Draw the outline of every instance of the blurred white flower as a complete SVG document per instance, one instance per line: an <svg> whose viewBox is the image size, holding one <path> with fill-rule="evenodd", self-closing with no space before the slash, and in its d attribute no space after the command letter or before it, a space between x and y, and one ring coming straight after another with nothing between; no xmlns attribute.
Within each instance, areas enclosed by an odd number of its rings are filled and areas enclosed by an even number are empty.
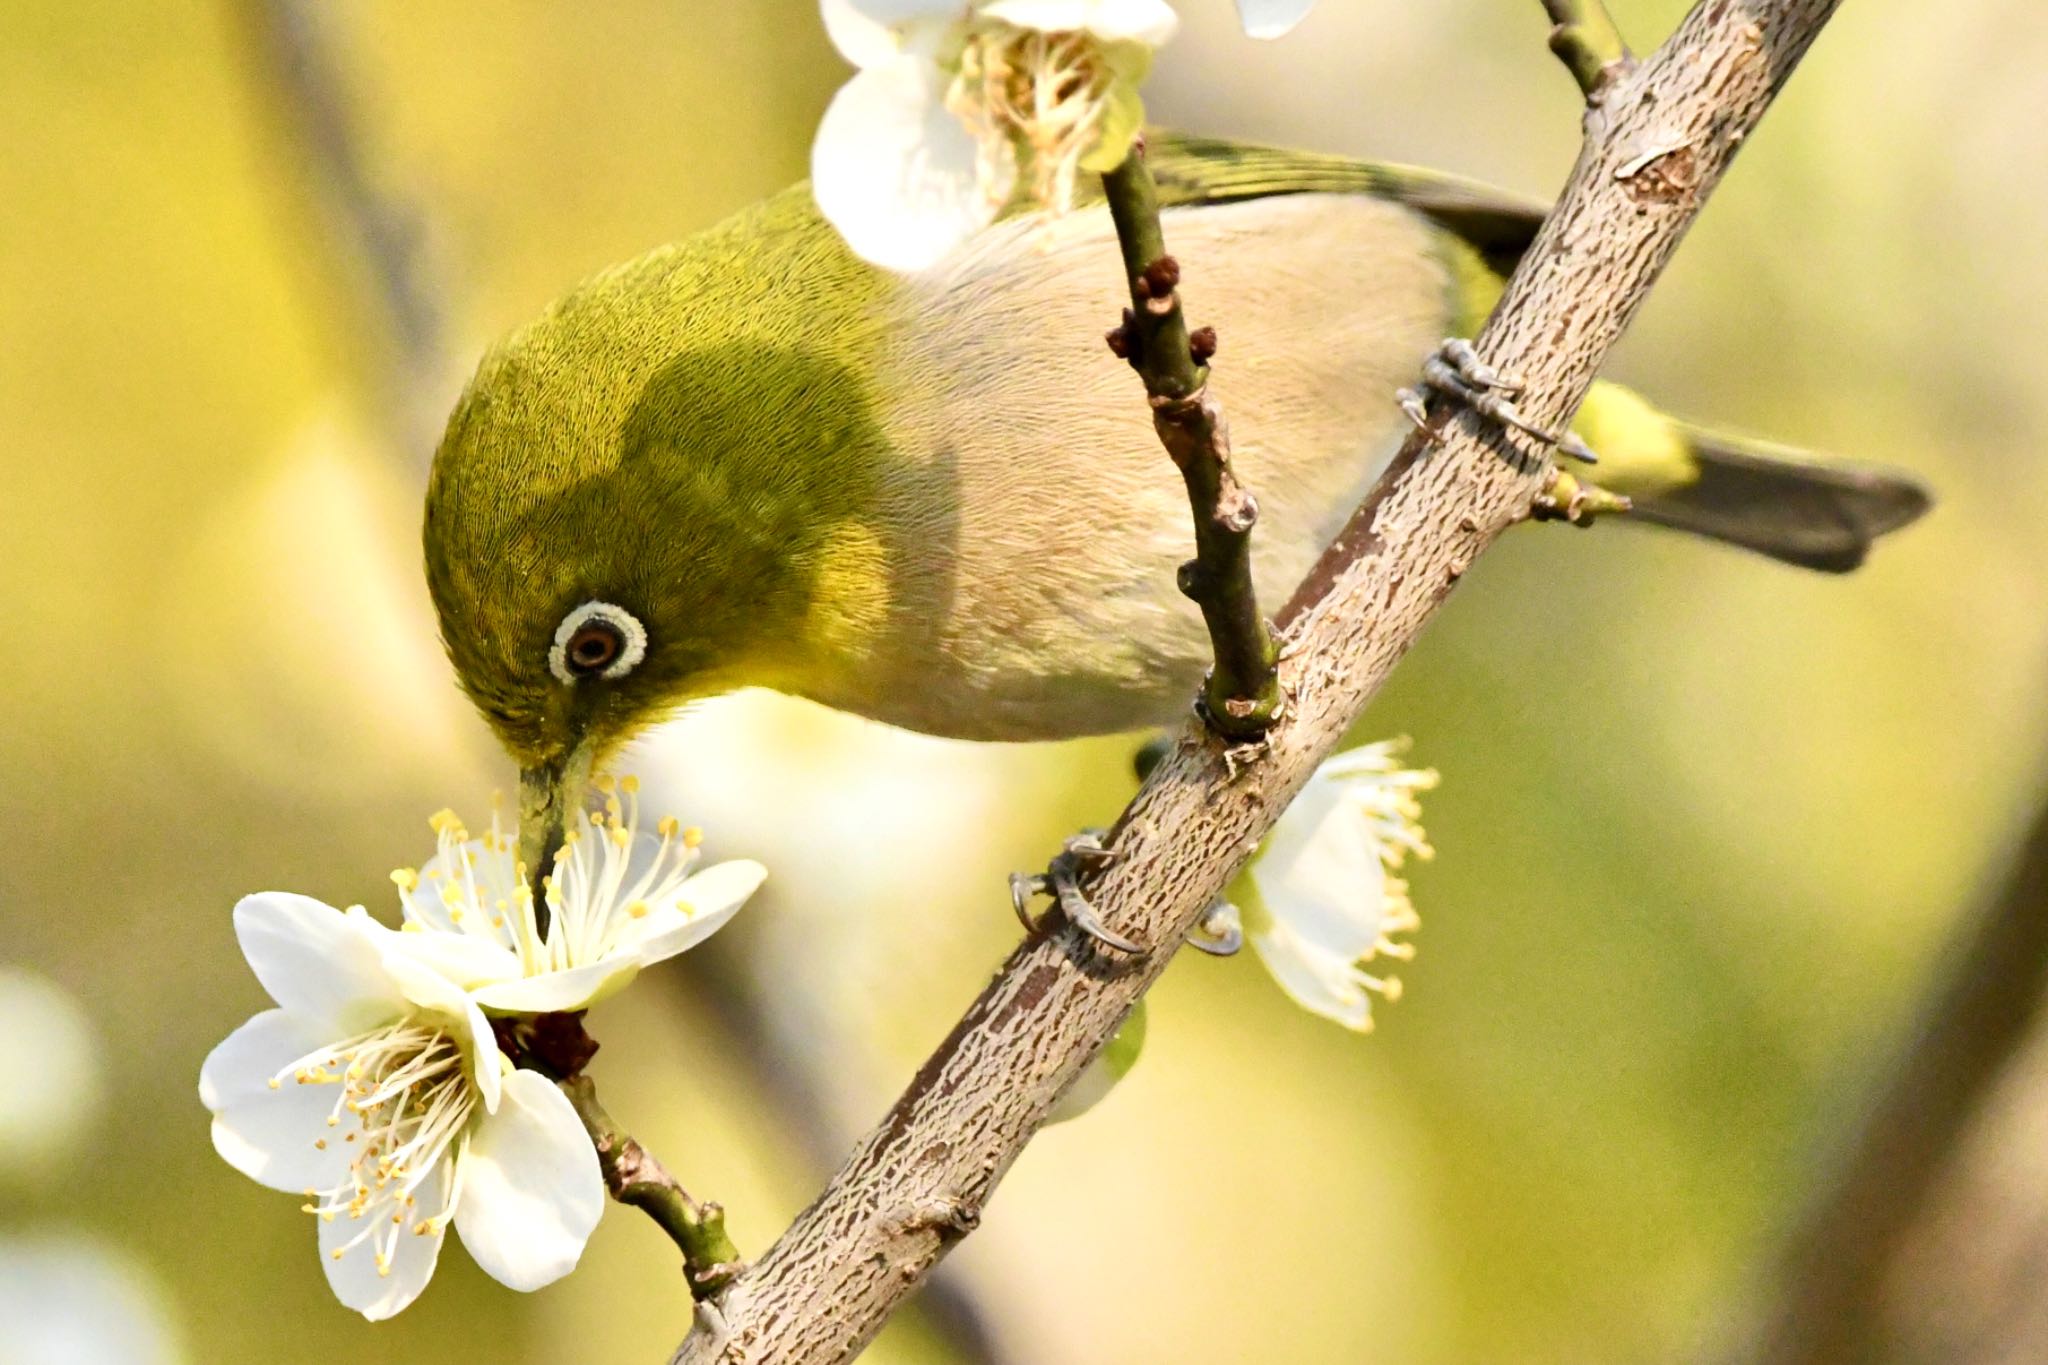
<svg viewBox="0 0 2048 1365"><path fill-rule="evenodd" d="M1386 741L1332 757L1317 770L1261 846L1240 889L1246 937L1281 987L1303 1008L1360 1031L1371 1030L1371 993L1396 1001L1400 992L1399 978L1370 975L1361 964L1376 958L1412 959L1413 945L1394 939L1420 923L1398 872L1410 854L1425 860L1433 855L1420 826L1417 794L1437 785L1435 771L1404 769L1398 760L1406 741Z"/></svg>
<svg viewBox="0 0 2048 1365"><path fill-rule="evenodd" d="M910 271L930 266L1000 213L1024 175L1030 202L1054 214L1070 209L1078 172L1111 170L1125 156L1144 119L1138 88L1149 67L1152 50L1173 35L1178 19L1165 0L822 0L823 19L835 45L860 71L834 96L812 148L812 189L820 208L858 254L888 268Z"/></svg>
<svg viewBox="0 0 2048 1365"><path fill-rule="evenodd" d="M1272 39L1281 37L1297 25L1314 5L1315 0L1237 0L1237 7L1244 30L1251 38Z"/></svg>
<svg viewBox="0 0 2048 1365"><path fill-rule="evenodd" d="M263 892L244 899L233 912L238 939L252 970L278 1007L256 1015L209 1054L199 1079L216 1149L235 1168L267 1187L302 1195L317 1221L323 1267L336 1297L371 1320L387 1318L410 1304L429 1282L451 1220L478 1266L512 1289L535 1290L574 1268L606 1198L595 1152L569 1100L534 1071L512 1071L476 1002L416 950L420 937L381 927L357 906L346 913L307 897ZM460 963L466 940L441 934L440 959Z"/></svg>
<svg viewBox="0 0 2048 1365"><path fill-rule="evenodd" d="M423 869L395 871L411 948L469 991L477 1003L496 1014L533 1014L582 1010L625 987L644 967L677 955L716 932L745 902L767 875L759 862L726 861L695 872L702 832L663 816L652 835L641 830L637 780L629 776L615 784L604 780L605 809L590 814L588 828L571 829L544 884L549 928L541 934L529 887L515 861L515 841L495 827L473 840L452 810L432 817L439 850Z"/></svg>
<svg viewBox="0 0 2048 1365"><path fill-rule="evenodd" d="M144 1266L116 1248L76 1233L0 1234L0 1359L11 1365L172 1365L183 1358L159 1285Z"/></svg>
<svg viewBox="0 0 2048 1365"><path fill-rule="evenodd" d="M89 1020L77 999L50 980L21 966L0 966L0 1036L9 1039L10 1063L7 1083L0 1086L0 1176L48 1179L52 1165L77 1141L99 1110L105 1091L102 1060Z"/></svg>

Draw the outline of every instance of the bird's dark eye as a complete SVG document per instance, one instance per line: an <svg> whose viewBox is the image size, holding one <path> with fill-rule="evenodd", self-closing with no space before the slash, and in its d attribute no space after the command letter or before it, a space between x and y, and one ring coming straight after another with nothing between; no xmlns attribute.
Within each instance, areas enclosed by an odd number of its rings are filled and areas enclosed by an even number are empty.
<svg viewBox="0 0 2048 1365"><path fill-rule="evenodd" d="M549 655L550 670L560 681L571 684L586 678L617 679L631 670L644 656L648 639L643 626L629 611L610 603L591 601L580 605L568 613L557 628Z"/></svg>
<svg viewBox="0 0 2048 1365"><path fill-rule="evenodd" d="M616 627L607 622L592 622L581 627L572 636L566 645L566 662L571 672L581 675L595 674L608 666L623 652L626 641Z"/></svg>

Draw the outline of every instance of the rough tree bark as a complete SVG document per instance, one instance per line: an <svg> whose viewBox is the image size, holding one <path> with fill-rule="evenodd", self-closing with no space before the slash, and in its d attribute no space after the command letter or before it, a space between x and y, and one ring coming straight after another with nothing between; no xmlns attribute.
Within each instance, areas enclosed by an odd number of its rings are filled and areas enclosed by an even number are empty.
<svg viewBox="0 0 2048 1365"><path fill-rule="evenodd" d="M1254 759L1230 751L1199 724L1190 724L1119 821L1109 842L1121 855L1088 892L1106 924L1148 948L1132 956L1103 956L1070 927L1025 941L816 1200L761 1260L700 1311L699 1327L676 1351L675 1365L723 1361L806 1365L850 1359L978 1219L994 1188L1057 1099L1093 1057L1314 768L1329 753L1478 553L1529 511L1550 470L1547 452L1461 412L1439 409L1401 454L1289 603L1281 623L1289 712ZM1614 71L1588 109L1586 142L1569 183L1477 342L1485 360L1528 381L1521 407L1532 422L1561 427L1738 148L1837 5L1837 0L1702 0L1668 43L1638 66Z"/></svg>

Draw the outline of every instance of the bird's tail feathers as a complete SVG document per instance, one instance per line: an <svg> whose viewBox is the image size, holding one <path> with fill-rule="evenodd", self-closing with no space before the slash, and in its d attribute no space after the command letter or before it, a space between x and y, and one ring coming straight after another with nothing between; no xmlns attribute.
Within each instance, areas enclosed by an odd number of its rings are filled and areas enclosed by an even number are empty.
<svg viewBox="0 0 2048 1365"><path fill-rule="evenodd" d="M1920 481L1897 471L1848 462L1819 462L1789 448L1730 437L1681 426L1699 468L1695 481L1638 500L1632 517L1745 548L1787 563L1828 572L1846 572L1860 566L1876 538L1911 523L1931 507L1931 495Z"/></svg>

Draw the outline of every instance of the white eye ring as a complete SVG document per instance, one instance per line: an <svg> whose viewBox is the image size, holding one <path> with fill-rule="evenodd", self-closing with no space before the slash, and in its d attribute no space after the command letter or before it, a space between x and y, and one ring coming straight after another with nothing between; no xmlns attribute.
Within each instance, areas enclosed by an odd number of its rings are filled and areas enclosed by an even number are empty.
<svg viewBox="0 0 2048 1365"><path fill-rule="evenodd" d="M626 610L614 604L594 600L579 605L566 614L555 632L548 656L549 669L560 682L572 685L588 677L614 680L627 674L645 658L648 635L639 620ZM568 653L570 643L580 631L591 625L609 628L619 641L618 654L600 669L577 672L571 666Z"/></svg>

